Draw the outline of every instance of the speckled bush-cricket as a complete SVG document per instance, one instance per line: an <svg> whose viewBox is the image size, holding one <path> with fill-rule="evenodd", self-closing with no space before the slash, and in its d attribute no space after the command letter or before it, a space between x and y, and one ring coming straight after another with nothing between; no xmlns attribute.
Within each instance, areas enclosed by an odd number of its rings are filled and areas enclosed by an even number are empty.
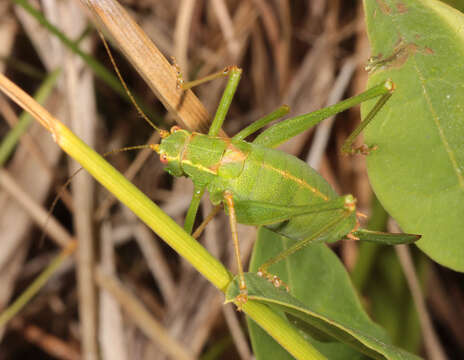
<svg viewBox="0 0 464 360"><path fill-rule="evenodd" d="M260 130L269 123L287 114L290 108L284 106L251 124L230 139L217 136L226 116L241 76L241 70L236 67L231 67L203 79L186 84L179 84L185 89L222 76L229 76L228 82L208 134L192 133L174 126L170 132L160 129L145 116L126 87L110 53L109 54L116 71L129 96L140 114L162 136L161 144L129 147L118 151L150 147L158 153L168 172L174 176L186 176L191 178L195 186L194 194L185 220L184 229L191 234L200 200L205 190L209 191L211 200L216 207L212 214L208 215L192 236L196 239L223 203L229 216L231 229L238 266L240 294L237 299L238 304L247 302L247 291L239 250L236 223L266 227L278 234L296 240L296 244L263 264L258 273L273 282L276 287L283 285L278 277L269 274L268 269L271 265L285 258L311 242L332 242L346 237L389 244L409 243L418 240L421 236L406 234L389 234L358 229L355 199L350 195L339 197L327 182L314 170L302 161L286 153L273 149L278 145L327 118L369 99L380 98L361 124L347 139L342 149L346 153L367 153L373 149L365 146L358 149L352 149L352 141L372 119L390 97L394 89L393 82L387 81L374 87L361 94L324 109L285 120L264 130L251 143L243 140ZM36 293L52 271L48 269L0 316L0 322L6 322Z"/></svg>
<svg viewBox="0 0 464 360"><path fill-rule="evenodd" d="M184 229L191 234L201 197L206 189L217 210L222 203L229 217L231 230L238 267L240 294L236 301L242 303L247 301L247 290L240 255L236 224L264 226L281 235L298 241L293 246L266 262L260 267L258 275L265 277L277 287L283 284L279 278L268 272L268 267L292 254L311 242L332 242L346 237L354 239L390 243L403 243L415 241L420 236L405 234L387 234L358 229L355 198L350 195L338 196L329 184L312 168L298 158L273 148L331 116L369 99L380 98L361 124L349 137L342 148L343 152L352 153L356 152L367 153L373 148L364 147L356 149L352 148L353 140L383 106L394 90L394 83L387 81L351 98L329 107L282 121L264 130L251 143L244 140L272 121L281 117L289 111L288 106L283 106L245 128L231 138L219 137L218 133L222 126L240 79L241 69L231 66L202 80L179 85L186 89L220 76L228 76L228 81L208 134L190 132L175 126L169 132L161 130L161 144L149 146L158 153L166 171L175 177L186 176L194 182L194 194L185 220ZM196 238L212 216L208 216L194 234Z"/></svg>

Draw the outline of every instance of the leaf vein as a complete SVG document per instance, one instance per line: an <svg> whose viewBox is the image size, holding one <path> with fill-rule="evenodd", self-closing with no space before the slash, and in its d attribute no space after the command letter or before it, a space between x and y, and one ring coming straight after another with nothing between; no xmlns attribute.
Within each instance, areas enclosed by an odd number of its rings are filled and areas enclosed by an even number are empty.
<svg viewBox="0 0 464 360"><path fill-rule="evenodd" d="M414 61L414 66L418 74L421 85L423 89L424 97L426 101L428 106L434 122L436 126L441 140L447 153L459 183L460 187L464 190L464 179L459 169L459 165L456 159L456 157L447 139L442 125L433 105L426 87L425 84L425 80L415 60Z"/></svg>

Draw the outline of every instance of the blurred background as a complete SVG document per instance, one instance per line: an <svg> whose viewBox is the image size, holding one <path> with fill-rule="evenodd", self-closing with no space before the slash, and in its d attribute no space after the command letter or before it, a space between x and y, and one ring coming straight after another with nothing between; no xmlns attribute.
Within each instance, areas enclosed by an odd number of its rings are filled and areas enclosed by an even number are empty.
<svg viewBox="0 0 464 360"><path fill-rule="evenodd" d="M32 123L14 150L0 157L3 166L0 175L0 310L4 308L26 288L60 251L59 247L78 239L86 254L67 260L33 300L1 332L0 359L92 359L99 350L103 359L159 359L173 357L137 327L118 302L102 289L102 278L93 287L91 267L98 264L140 301L165 333L174 339L174 344L201 359L252 359L243 316L230 305L223 306L223 296L143 225L82 171L73 176L70 187L63 191L63 186L79 167L67 158L38 125ZM122 4L168 59L174 56L185 80L198 78L235 63L243 69L242 79L224 127L226 133L232 135L251 122L285 104L291 107L291 116L313 111L364 91L367 77L364 67L370 54L361 1L319 0L305 1L272 0L215 1L195 0L123 0ZM42 26L31 13L35 8L73 44L94 57L113 73L111 62L89 18L89 13L76 1L45 0L37 1L12 0L0 2L0 70L31 95L38 90L53 70L60 69L45 102L47 109L101 153L128 146L157 142L157 137L128 101L92 71L76 53L64 46L50 27ZM450 359L464 358L464 297L463 276L439 266L411 246L413 266L401 265L394 248L343 241L332 247L346 266L369 314L387 330L396 345L430 359L425 344L434 334ZM359 122L359 109L355 108L284 144L282 149L306 161L326 178L340 194L351 193L358 199L359 210L368 216L370 229L387 230L388 216L371 192L363 156L342 156L340 150L342 143ZM194 189L188 179L173 179L164 172L157 156L149 150L115 153L107 158L181 225ZM151 119L166 130L175 121L120 52L113 46L113 54L123 77ZM209 226L201 241L234 271L234 260L225 217L219 215ZM222 78L193 89L210 114L214 114L225 84ZM0 131L3 139L18 121L19 109L0 94ZM425 306L421 311L422 325L429 316L433 325L422 329L408 284L417 274ZM255 228L241 226L239 235L245 259L249 257L255 236ZM201 212L206 215L212 208L206 196ZM46 216L59 191L61 196L51 215Z"/></svg>

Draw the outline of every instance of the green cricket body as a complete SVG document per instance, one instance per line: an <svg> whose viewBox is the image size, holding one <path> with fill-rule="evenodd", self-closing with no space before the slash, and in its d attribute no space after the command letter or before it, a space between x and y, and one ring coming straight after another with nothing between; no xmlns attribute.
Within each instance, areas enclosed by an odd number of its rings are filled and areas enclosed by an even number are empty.
<svg viewBox="0 0 464 360"><path fill-rule="evenodd" d="M339 197L328 183L313 169L303 161L284 152L244 141L211 136L176 128L170 135L162 140L159 149L160 160L166 165L165 170L174 176L185 176L191 178L195 185L205 186L209 192L212 203L216 205L224 201L225 192L232 193L238 223L268 227L277 233L291 239L301 240L316 232L332 221L336 223L331 229L320 236L317 240L326 242L337 241L352 231L356 224L356 216L354 211L348 212L343 208L336 211L325 211L292 217L288 220L274 222L267 220L266 208L251 211L240 203L251 201L280 206L304 206L320 204ZM336 221L340 216L344 218L340 221Z"/></svg>

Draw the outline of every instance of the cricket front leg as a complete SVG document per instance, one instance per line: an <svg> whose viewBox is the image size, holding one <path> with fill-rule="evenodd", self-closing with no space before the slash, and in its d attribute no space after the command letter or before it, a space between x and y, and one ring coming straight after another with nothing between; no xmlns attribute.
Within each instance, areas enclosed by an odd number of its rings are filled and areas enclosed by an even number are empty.
<svg viewBox="0 0 464 360"><path fill-rule="evenodd" d="M297 116L293 118L287 119L274 125L267 129L257 136L253 143L273 148L287 141L291 138L312 127L329 117L337 114L363 102L374 98L381 97L376 105L367 118L368 121L363 121L361 129L357 133L359 133L386 102L394 89L394 84L390 79L380 84L371 88L360 94L345 100L339 103L310 113ZM358 135L356 133L352 139Z"/></svg>
<svg viewBox="0 0 464 360"><path fill-rule="evenodd" d="M234 249L235 255L237 262L239 281L239 287L240 293L236 299L238 303L238 309L241 310L241 305L247 302L248 298L248 293L246 285L240 253L239 243L238 239L237 230L237 222L234 204L233 196L231 192L227 191L224 194L224 200L227 205L229 213L230 227L234 245Z"/></svg>
<svg viewBox="0 0 464 360"><path fill-rule="evenodd" d="M229 109L241 77L242 70L236 66L229 66L220 71L198 79L188 82L183 81L181 72L179 66L175 63L175 59L173 59L173 66L176 68L178 81L178 87L186 90L221 77L228 77L227 84L221 99L214 118L209 130L208 135L213 136L217 136L222 126Z"/></svg>
<svg viewBox="0 0 464 360"><path fill-rule="evenodd" d="M243 129L238 133L231 138L234 140L243 140L250 135L255 133L271 122L282 117L288 113L290 109L288 105L283 105L271 113L255 121Z"/></svg>
<svg viewBox="0 0 464 360"><path fill-rule="evenodd" d="M195 184L194 187L194 191L190 205L187 214L184 224L184 230L189 234L191 234L198 210L200 202L205 190L205 186L199 186Z"/></svg>

